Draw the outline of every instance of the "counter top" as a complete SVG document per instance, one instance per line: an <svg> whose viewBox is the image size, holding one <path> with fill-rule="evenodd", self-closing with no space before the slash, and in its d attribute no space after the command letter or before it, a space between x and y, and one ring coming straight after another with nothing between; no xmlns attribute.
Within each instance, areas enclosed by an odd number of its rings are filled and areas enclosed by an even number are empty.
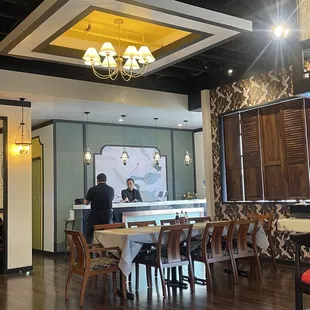
<svg viewBox="0 0 310 310"><path fill-rule="evenodd" d="M279 231L288 231L293 232L306 233L310 232L310 219L304 218L287 218L285 219L279 219L277 223L277 227Z"/></svg>
<svg viewBox="0 0 310 310"><path fill-rule="evenodd" d="M206 204L206 199L195 199L191 200L185 200L165 201L146 202L128 203L114 203L113 205L113 209L120 208L135 207L135 208L139 207L158 206L162 206L183 205L204 204ZM73 210L86 210L90 209L90 205L73 205Z"/></svg>

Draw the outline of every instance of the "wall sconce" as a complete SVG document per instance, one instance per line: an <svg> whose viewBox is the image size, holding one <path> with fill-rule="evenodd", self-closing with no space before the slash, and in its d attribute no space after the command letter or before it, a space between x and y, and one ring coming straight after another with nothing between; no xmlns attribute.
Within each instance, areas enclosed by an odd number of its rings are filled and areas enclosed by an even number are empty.
<svg viewBox="0 0 310 310"><path fill-rule="evenodd" d="M90 165L92 161L92 153L88 145L87 148L85 152L84 153L84 162L86 165ZM89 119L88 119L90 112L84 112L84 113L86 116L86 139L88 143L88 129Z"/></svg>
<svg viewBox="0 0 310 310"><path fill-rule="evenodd" d="M24 121L24 102L25 98L20 98L22 109L22 117L21 122L19 126L18 132L15 140L15 144L17 148L17 151L20 156L27 156L30 152L31 141L31 137L27 126L25 122Z"/></svg>

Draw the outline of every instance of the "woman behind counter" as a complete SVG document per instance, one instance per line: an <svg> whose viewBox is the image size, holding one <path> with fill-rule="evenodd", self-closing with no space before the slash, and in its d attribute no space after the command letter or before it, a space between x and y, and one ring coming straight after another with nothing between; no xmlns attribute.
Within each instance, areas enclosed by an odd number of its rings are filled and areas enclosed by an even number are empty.
<svg viewBox="0 0 310 310"><path fill-rule="evenodd" d="M140 194L139 190L138 190L134 188L135 184L133 179L132 178L128 178L126 182L127 186L127 189L122 190L121 194L123 202L129 203L130 202L142 202L141 194Z"/></svg>

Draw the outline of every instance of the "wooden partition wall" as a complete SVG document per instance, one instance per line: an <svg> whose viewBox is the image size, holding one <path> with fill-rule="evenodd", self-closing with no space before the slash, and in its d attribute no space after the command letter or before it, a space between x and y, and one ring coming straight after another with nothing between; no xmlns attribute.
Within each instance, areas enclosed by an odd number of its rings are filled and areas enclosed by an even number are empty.
<svg viewBox="0 0 310 310"><path fill-rule="evenodd" d="M310 199L309 178L309 156L310 134L310 100L301 98L295 98L288 101L283 102L247 111L240 111L231 115L223 116L224 135L223 144L225 151L225 162L227 201L283 200L292 199Z"/></svg>

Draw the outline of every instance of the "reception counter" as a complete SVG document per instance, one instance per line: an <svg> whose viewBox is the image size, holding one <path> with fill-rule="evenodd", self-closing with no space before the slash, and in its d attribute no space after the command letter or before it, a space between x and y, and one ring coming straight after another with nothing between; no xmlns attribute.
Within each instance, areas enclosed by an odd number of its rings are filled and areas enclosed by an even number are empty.
<svg viewBox="0 0 310 310"><path fill-rule="evenodd" d="M182 211L187 212L189 217L198 217L207 215L206 200L204 199L196 199L192 200L161 201L151 202L123 203L113 204L114 221L127 223L128 222L137 221L156 220L157 224L160 224L160 219L170 219L175 217L176 212L180 213ZM81 222L81 230L85 232L85 228L90 209L90 205L73 205L74 215L76 222ZM82 211L82 217L80 211Z"/></svg>

